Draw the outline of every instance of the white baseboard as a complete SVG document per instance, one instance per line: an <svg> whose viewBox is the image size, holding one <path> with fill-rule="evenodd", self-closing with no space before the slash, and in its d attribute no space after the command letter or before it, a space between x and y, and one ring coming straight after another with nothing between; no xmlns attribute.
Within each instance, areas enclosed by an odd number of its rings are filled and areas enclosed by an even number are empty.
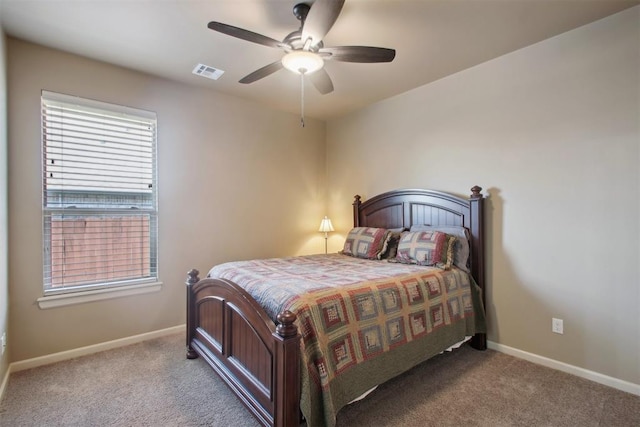
<svg viewBox="0 0 640 427"><path fill-rule="evenodd" d="M43 356L11 363L9 369L10 372L16 372L41 366L83 356L149 340L181 332L186 330L186 325L179 325L173 327L110 341L93 345L70 350Z"/></svg>
<svg viewBox="0 0 640 427"><path fill-rule="evenodd" d="M554 369L596 382L625 392L640 396L640 384L636 384L612 377L562 362L551 359L491 341L487 341L488 348L512 356L529 361L533 363Z"/></svg>
<svg viewBox="0 0 640 427"><path fill-rule="evenodd" d="M5 391L8 384L10 374L11 370L9 366L0 384L0 403L4 397Z"/></svg>

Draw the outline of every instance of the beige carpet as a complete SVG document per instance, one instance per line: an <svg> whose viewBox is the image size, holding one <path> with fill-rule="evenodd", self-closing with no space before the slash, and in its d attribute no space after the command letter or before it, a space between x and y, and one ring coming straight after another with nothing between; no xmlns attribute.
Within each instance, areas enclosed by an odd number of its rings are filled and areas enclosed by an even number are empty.
<svg viewBox="0 0 640 427"><path fill-rule="evenodd" d="M257 422L202 360L186 360L183 335L179 334L118 349L13 374L10 379L5 398L0 405L0 426L257 426ZM338 427L368 426L640 426L640 397L623 392L489 350L481 353L464 346L455 352L441 355L381 386L367 398L339 411Z"/></svg>

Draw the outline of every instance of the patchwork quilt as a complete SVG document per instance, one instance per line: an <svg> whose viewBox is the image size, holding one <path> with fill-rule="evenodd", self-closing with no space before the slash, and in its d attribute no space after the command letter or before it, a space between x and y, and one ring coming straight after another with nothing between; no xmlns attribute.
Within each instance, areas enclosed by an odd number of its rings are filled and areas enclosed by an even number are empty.
<svg viewBox="0 0 640 427"><path fill-rule="evenodd" d="M333 426L339 409L369 389L396 376L469 336L486 330L480 291L469 274L455 268L447 271L432 267L391 263L384 260L366 260L339 254L331 254L234 262L219 265L210 270L209 276L231 280L246 289L265 309L274 321L278 313L287 309L297 314L297 325L302 336L301 367L301 409L309 426Z"/></svg>

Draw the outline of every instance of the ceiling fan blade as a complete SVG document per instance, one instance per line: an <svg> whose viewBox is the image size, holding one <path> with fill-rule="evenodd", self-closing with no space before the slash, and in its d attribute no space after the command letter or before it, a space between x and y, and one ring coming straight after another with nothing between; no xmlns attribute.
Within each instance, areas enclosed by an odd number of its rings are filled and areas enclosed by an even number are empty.
<svg viewBox="0 0 640 427"><path fill-rule="evenodd" d="M208 28L237 38L271 47L278 48L283 47L283 43L279 41L263 35L240 28L218 22L213 21L208 23Z"/></svg>
<svg viewBox="0 0 640 427"><path fill-rule="evenodd" d="M391 62L395 57L395 50L391 49L375 47L357 46L343 46L339 47L329 47L320 49L318 53L329 53L332 55L322 59L329 59L343 62L370 63Z"/></svg>
<svg viewBox="0 0 640 427"><path fill-rule="evenodd" d="M324 95L329 93L333 91L334 89L332 81L330 77L324 68L322 68L308 75L308 77L319 92Z"/></svg>
<svg viewBox="0 0 640 427"><path fill-rule="evenodd" d="M279 60L274 62L259 69L251 73L240 80L239 83L247 84L251 83L268 76L273 73L283 68L282 62Z"/></svg>
<svg viewBox="0 0 640 427"><path fill-rule="evenodd" d="M305 44L308 39L311 39L311 46L314 46L321 42L322 40L334 24L338 17L343 7L345 0L316 0L311 6L311 8L306 18L302 30L301 39Z"/></svg>

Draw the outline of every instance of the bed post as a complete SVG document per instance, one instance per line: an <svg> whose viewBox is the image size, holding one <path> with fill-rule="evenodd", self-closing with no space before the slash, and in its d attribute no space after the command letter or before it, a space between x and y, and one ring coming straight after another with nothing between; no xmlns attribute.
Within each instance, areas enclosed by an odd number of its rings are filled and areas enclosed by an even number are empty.
<svg viewBox="0 0 640 427"><path fill-rule="evenodd" d="M359 227L360 225L360 220L359 216L361 201L361 196L359 195L355 195L354 197L353 208L354 222L353 220L354 227Z"/></svg>
<svg viewBox="0 0 640 427"><path fill-rule="evenodd" d="M476 282L482 291L482 303L485 307L485 295L486 291L485 286L484 265L484 218L483 214L484 198L481 193L482 188L478 186L471 187L470 206L470 230L472 234L472 249L471 272ZM485 350L487 347L486 334L475 334L471 341L472 347L478 350Z"/></svg>
<svg viewBox="0 0 640 427"><path fill-rule="evenodd" d="M301 336L298 332L298 328L294 324L297 317L293 312L287 310L277 315L278 324L274 333L276 370L275 375L276 382L275 386L274 419L274 427L296 426L300 424L300 354L300 342Z"/></svg>
<svg viewBox="0 0 640 427"><path fill-rule="evenodd" d="M187 355L187 359L194 359L199 356L191 346L191 343L194 336L196 324L195 323L195 304L193 291L192 289L195 284L200 280L198 276L200 272L196 269L193 269L188 272L188 279L186 282L187 288L187 323L186 327L187 329L186 333Z"/></svg>

